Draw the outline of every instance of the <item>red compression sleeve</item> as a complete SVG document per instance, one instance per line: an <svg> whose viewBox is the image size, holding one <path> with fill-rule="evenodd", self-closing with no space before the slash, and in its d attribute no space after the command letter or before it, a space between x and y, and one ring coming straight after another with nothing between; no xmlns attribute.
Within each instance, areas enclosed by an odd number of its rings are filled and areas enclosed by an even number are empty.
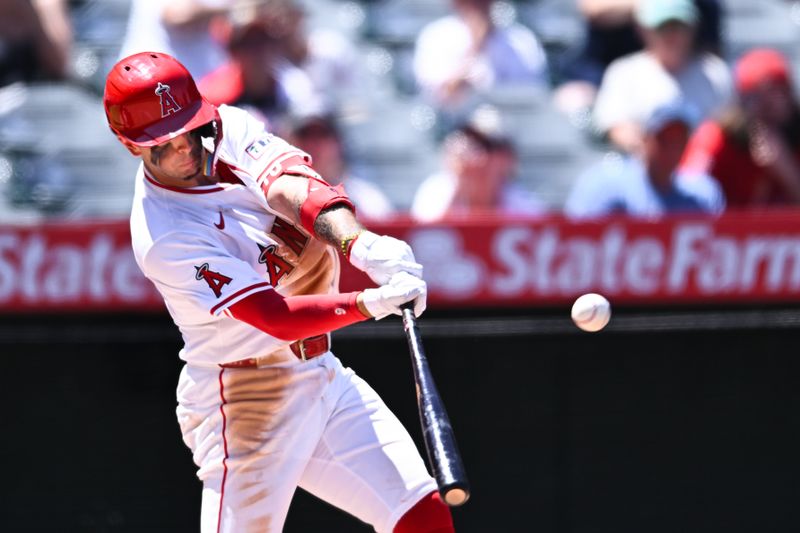
<svg viewBox="0 0 800 533"><path fill-rule="evenodd" d="M228 310L233 317L249 324L277 338L284 340L295 340L322 334L369 318L358 309L356 302L358 292L339 294L309 295L285 297L270 289L252 294L230 306Z"/></svg>

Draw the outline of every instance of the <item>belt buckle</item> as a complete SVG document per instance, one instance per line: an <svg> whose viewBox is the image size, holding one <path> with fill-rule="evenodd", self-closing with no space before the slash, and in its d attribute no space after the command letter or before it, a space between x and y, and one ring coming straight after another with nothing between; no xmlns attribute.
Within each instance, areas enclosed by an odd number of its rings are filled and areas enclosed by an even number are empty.
<svg viewBox="0 0 800 533"><path fill-rule="evenodd" d="M306 352L304 340L306 339L300 339L298 342L300 354L300 359L303 361L307 361Z"/></svg>

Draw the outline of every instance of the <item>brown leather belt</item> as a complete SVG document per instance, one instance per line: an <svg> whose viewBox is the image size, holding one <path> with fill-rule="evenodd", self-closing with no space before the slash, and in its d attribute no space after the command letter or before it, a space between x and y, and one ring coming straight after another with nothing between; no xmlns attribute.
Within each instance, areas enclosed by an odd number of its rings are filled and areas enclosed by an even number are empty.
<svg viewBox="0 0 800 533"><path fill-rule="evenodd" d="M329 338L327 334L302 339L291 343L289 347L294 355L299 359L305 361L321 355L327 352L330 348ZM249 358L241 360L218 365L224 368L253 368L259 366L259 358Z"/></svg>

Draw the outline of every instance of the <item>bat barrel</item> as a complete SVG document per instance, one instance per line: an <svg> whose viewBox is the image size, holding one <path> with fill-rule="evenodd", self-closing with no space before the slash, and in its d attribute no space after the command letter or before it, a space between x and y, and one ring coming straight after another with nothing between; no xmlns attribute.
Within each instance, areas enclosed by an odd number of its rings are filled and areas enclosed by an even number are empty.
<svg viewBox="0 0 800 533"><path fill-rule="evenodd" d="M463 505L469 499L470 493L469 485L449 418L432 376L424 350L414 314L410 308L403 308L403 322L409 346L417 391L417 399L424 440L428 456L439 491L444 501L451 506Z"/></svg>

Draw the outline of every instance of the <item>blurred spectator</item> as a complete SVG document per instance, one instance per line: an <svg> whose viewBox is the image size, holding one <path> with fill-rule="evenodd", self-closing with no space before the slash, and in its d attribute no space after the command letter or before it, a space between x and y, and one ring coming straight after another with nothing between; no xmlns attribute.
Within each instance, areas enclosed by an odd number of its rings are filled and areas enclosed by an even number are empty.
<svg viewBox="0 0 800 533"><path fill-rule="evenodd" d="M342 184L355 205L360 218L376 220L388 218L392 214L393 209L387 197L375 184L351 174L346 163L342 137L335 120L330 114L320 114L313 113L292 116L288 119L284 134L287 141L308 153L312 157L313 167L325 180L334 185Z"/></svg>
<svg viewBox="0 0 800 533"><path fill-rule="evenodd" d="M336 31L319 28L311 30L306 27L306 12L297 0L250 0L250 9L258 10L258 15L272 36L280 45L283 56L294 66L301 69L310 79L317 94L324 95L329 98L328 105L336 105L344 98L356 98L363 85L360 77L362 72L355 48L347 38Z"/></svg>
<svg viewBox="0 0 800 533"><path fill-rule="evenodd" d="M172 0L168 2L157 2L153 0L132 0L127 29L120 52L120 58L143 51L158 51L172 55L185 65L196 80L201 78L222 64L226 59L227 55L223 46L213 34L211 23L214 17L226 13L233 0Z"/></svg>
<svg viewBox="0 0 800 533"><path fill-rule="evenodd" d="M228 15L218 22L219 33L223 38L230 56L229 61L202 78L199 83L199 89L209 101L216 105L231 104L246 108L272 125L278 124L288 113L319 108L321 98L314 90L312 82L305 73L285 58L280 33L274 33L274 21L269 12L262 9L265 2L251 1L237 1Z"/></svg>
<svg viewBox="0 0 800 533"><path fill-rule="evenodd" d="M635 21L635 10L639 0L578 0L578 7L585 20L586 36L577 54L562 67L560 75L564 80L554 94L556 105L563 111L571 113L591 108L603 75L606 69L614 60L642 49L644 45ZM700 52L709 52L719 55L722 48L721 24L723 15L719 0L693 0L700 14L695 41L695 48Z"/></svg>
<svg viewBox="0 0 800 533"><path fill-rule="evenodd" d="M495 26L489 13L494 0L452 0L453 14L432 22L424 27L417 39L414 60L414 71L417 82L425 94L438 104L445 107L457 107L470 96L472 91L485 91L500 84L529 84L544 88L548 82L548 77L545 53L533 33L519 23L504 27Z"/></svg>
<svg viewBox="0 0 800 533"><path fill-rule="evenodd" d="M655 218L671 212L701 212L720 213L724 207L724 198L717 182L707 174L675 172L686 144L694 121L692 108L683 102L673 102L657 108L644 125L645 131L642 156L609 157L579 177L568 197L565 206L565 213L572 218L592 218L617 213L646 218Z"/></svg>
<svg viewBox="0 0 800 533"><path fill-rule="evenodd" d="M733 90L728 68L720 58L708 52L697 53L693 47L694 34L699 14L691 0L642 0L636 10L636 19L641 29L646 49L614 61L606 71L595 102L594 113L595 126L615 145L626 152L638 152L642 147L642 124L658 105L681 98L695 107L704 119L717 112L730 102Z"/></svg>
<svg viewBox="0 0 800 533"><path fill-rule="evenodd" d="M737 207L776 204L800 203L800 107L794 95L787 62L779 52L769 49L756 49L744 55L737 63L735 73L739 102L716 120L703 123L691 138L683 160L683 168L711 173L720 183L725 193L728 205Z"/></svg>
<svg viewBox="0 0 800 533"><path fill-rule="evenodd" d="M65 0L2 0L0 4L0 87L15 82L27 82L39 80L55 80L65 78L68 74L70 52L73 39L72 28Z"/></svg>
<svg viewBox="0 0 800 533"><path fill-rule="evenodd" d="M504 130L499 113L493 107L481 106L473 113L470 118L445 137L443 143L444 169L428 177L416 190L411 209L411 216L419 221L428 222L437 220L445 216L496 212L521 215L537 215L545 212L545 207L533 194L512 182L517 167L517 155L511 140Z"/></svg>

